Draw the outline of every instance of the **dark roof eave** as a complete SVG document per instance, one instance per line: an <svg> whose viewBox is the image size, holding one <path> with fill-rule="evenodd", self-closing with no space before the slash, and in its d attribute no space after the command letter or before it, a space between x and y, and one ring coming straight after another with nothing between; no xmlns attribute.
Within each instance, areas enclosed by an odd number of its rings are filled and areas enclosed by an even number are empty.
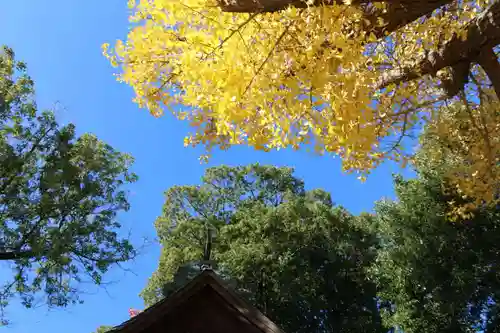
<svg viewBox="0 0 500 333"><path fill-rule="evenodd" d="M193 295L204 287L208 285L212 288L229 304L235 309L251 323L265 333L284 333L281 329L262 313L254 307L246 303L231 290L225 287L223 282L211 269L205 270L192 280L169 297L158 302L132 318L113 328L109 333L118 333L137 332L134 328L144 327L145 324L149 326L162 317L155 314L158 310L163 313L185 301L189 296Z"/></svg>

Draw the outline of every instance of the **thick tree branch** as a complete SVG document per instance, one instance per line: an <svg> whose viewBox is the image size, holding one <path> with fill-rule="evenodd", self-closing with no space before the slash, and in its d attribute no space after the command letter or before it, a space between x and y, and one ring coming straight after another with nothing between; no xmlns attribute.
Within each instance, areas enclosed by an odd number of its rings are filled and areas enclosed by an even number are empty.
<svg viewBox="0 0 500 333"><path fill-rule="evenodd" d="M263 13L276 12L287 8L292 6L299 8L303 8L307 7L306 1L302 0L219 0L218 3L220 8L224 11L228 12L251 13ZM326 5L331 5L338 2L337 0L324 0L326 1L315 0L313 4L314 6L318 6L323 3Z"/></svg>
<svg viewBox="0 0 500 333"><path fill-rule="evenodd" d="M464 86L469 80L469 74L471 65L471 61L464 61L452 66L449 74L440 78L442 83L441 86L445 92L448 97L456 96L459 92L463 90Z"/></svg>
<svg viewBox="0 0 500 333"><path fill-rule="evenodd" d="M488 74L498 95L500 91L500 76L494 74L500 72L500 65L492 59L491 53L481 53L500 43L500 1L495 1L486 11L467 25L467 37L463 40L457 36L444 44L436 51L430 52L408 62L401 67L385 71L375 87L382 88L390 84L395 84L419 78L425 75L435 75L444 68L451 67L450 75L442 79L442 85L448 96L453 96L462 90L467 81L471 63L478 62ZM451 0L428 0L424 1L406 0L352 0L350 5L359 6L365 11L365 17L370 23L372 27L365 27L374 33L379 38L431 13L437 9L454 2ZM256 13L275 12L291 6L302 8L309 6L305 0L219 0L219 5L222 10L229 12ZM340 0L314 0L312 6L329 5L347 2ZM385 2L387 11L382 11L373 6L377 2ZM376 22L381 19L386 23L382 26L376 26ZM484 55L479 59L480 54ZM484 57L489 54L489 58Z"/></svg>
<svg viewBox="0 0 500 333"><path fill-rule="evenodd" d="M494 46L500 44L500 0L496 0L491 6L480 15L469 23L465 28L467 32L466 38L462 39L458 36L443 44L438 50L426 53L417 58L407 62L400 67L384 72L377 84L377 88L382 88L392 84L398 84L405 81L409 81L427 75L435 75L438 71L451 66L453 68L452 75L459 75L452 78L454 89L449 89L452 91L460 87L460 91L466 82L466 77L463 73L463 68L469 67L470 62L478 62L480 56L484 50L490 50ZM486 61L483 57L484 66L489 66L490 71L496 71L496 66L490 59L486 65ZM463 79L460 83L460 77Z"/></svg>
<svg viewBox="0 0 500 333"><path fill-rule="evenodd" d="M35 256L35 252L28 250L24 251L6 251L0 252L0 261L16 260L21 259L31 258Z"/></svg>
<svg viewBox="0 0 500 333"><path fill-rule="evenodd" d="M373 1L358 0L352 2L355 3L357 2L364 6L365 12L365 18L371 22L372 29L370 29L377 37L381 38L387 33L391 33L408 24L424 16L429 15L437 9L453 2L453 0L428 0L424 1L410 0L377 0ZM386 11L379 10L371 4L375 2L386 2ZM377 27L377 20L382 19L385 24L381 27Z"/></svg>
<svg viewBox="0 0 500 333"><path fill-rule="evenodd" d="M477 60L478 63L483 69L488 76L493 86L497 96L500 98L500 63L498 62L498 58L491 47L487 47L482 50L480 55Z"/></svg>
<svg viewBox="0 0 500 333"><path fill-rule="evenodd" d="M453 0L428 0L424 1L410 0L352 0L351 5L362 7L365 12L365 18L370 22L372 27L370 30L374 32L376 36L381 37L386 33L394 31L403 26L423 16L431 13L442 6L453 2ZM304 8L308 6L306 0L219 0L219 5L222 10L227 12L256 13L274 12L286 9L291 6L299 8ZM340 4L348 2L341 0L314 0L312 4L314 6ZM379 10L372 4L378 2L386 2L386 11ZM382 19L385 23L382 27L376 27L378 19Z"/></svg>

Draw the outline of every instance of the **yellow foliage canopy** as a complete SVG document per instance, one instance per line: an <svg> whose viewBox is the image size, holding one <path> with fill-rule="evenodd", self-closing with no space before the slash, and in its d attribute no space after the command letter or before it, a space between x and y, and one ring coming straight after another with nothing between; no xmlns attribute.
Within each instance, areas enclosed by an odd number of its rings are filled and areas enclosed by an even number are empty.
<svg viewBox="0 0 500 333"><path fill-rule="evenodd" d="M265 151L289 147L297 148L309 146L319 153L333 153L341 156L345 172L357 171L363 176L383 161L389 159L405 163L411 155L411 150L403 148L404 137L436 117L436 111L449 96L437 84L450 73L449 68L419 67L426 56L455 40L466 40L472 23L478 22L482 14L497 4L495 0L462 1L441 7L424 17L397 27L394 31L383 30L384 20L367 20L367 5L329 1L328 5L290 6L278 11L245 13L222 11L220 3L214 0L142 0L129 2L133 12L130 19L134 25L125 42L117 41L112 52L105 43L104 52L111 62L122 69L119 80L132 86L136 94L136 102L157 117L169 108L178 118L188 120L195 132L184 141L186 145L204 145L209 151L216 146L225 149L233 145L245 144ZM483 186L472 182L456 182L466 193L490 200L493 192L482 194L476 186ZM488 165L498 165L499 142L489 143L494 153ZM369 3L370 10L383 12L386 5L382 0ZM446 133L455 133L455 123L451 121L441 128ZM481 163L466 170L472 175L488 163ZM470 158L484 158L482 151L475 150ZM189 106L188 111L179 111L178 104ZM399 71L399 79L391 80L391 76ZM410 63L413 73L403 71Z"/></svg>
<svg viewBox="0 0 500 333"><path fill-rule="evenodd" d="M464 219L470 216L471 211L485 203L492 204L498 203L498 191L500 187L500 165L499 161L500 151L500 107L499 101L486 100L480 105L472 105L468 103L450 103L442 107L439 113L426 128L426 133L422 139L422 147L425 151L424 157L430 162L428 169L435 167L437 172L441 172L438 167L445 166L444 174L456 188L452 189L460 194L469 203L458 205L454 202L450 202L452 217L460 216Z"/></svg>

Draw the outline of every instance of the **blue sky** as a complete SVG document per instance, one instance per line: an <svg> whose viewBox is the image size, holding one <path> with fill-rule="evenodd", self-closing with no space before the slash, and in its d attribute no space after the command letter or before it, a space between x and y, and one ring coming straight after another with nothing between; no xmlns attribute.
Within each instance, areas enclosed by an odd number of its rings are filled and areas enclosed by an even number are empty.
<svg viewBox="0 0 500 333"><path fill-rule="evenodd" d="M296 175L304 179L308 188L323 188L331 192L335 202L343 205L354 213L371 210L374 201L383 197L392 197L391 173L399 171L398 167L386 165L380 168L362 185L354 175L342 175L338 159L315 156L305 152L286 151L262 153L243 147L224 152L217 152L208 165L200 165L198 158L202 151L183 147L183 138L189 130L185 124L168 115L157 119L137 107L131 100L133 96L130 88L115 81L113 69L101 54L101 44L125 38L129 26L127 21L128 11L125 0L49 1L18 0L0 2L0 44L6 44L13 48L19 59L27 62L30 73L36 84L38 105L43 108L54 107L61 123L76 123L78 133L92 132L121 151L130 153L137 159L133 169L141 178L131 189L131 211L121 216L124 226L132 231L135 240L139 242L142 237L155 238L153 223L161 211L164 191L175 184L197 184L207 166L223 164L236 165L255 162L295 167ZM105 279L111 282L105 289L85 285L84 304L68 308L49 311L44 307L28 310L14 304L9 308L8 317L14 323L9 327L0 329L14 333L39 332L91 333L100 324L116 325L127 319L129 307L142 308L143 304L138 294L157 265L159 246L152 244L144 250L141 256L126 266L131 272L114 269ZM10 273L4 264L0 269L1 275Z"/></svg>

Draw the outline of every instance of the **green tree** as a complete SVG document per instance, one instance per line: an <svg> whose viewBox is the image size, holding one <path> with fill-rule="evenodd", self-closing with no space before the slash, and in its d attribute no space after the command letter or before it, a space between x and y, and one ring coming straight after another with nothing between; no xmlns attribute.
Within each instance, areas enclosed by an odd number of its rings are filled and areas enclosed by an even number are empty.
<svg viewBox="0 0 500 333"><path fill-rule="evenodd" d="M377 227L381 242L373 272L380 286L379 294L382 299L391 303L392 307L384 312L386 324L401 326L405 333L422 332L430 333L457 332L500 332L500 274L498 268L500 264L500 207L479 206L472 213L460 219L452 219L449 202L453 201L461 205L466 205L469 199L456 191L446 176L451 164L458 162L456 154L442 146L440 162L432 154L440 144L439 138L432 136L432 128L429 128L422 142L422 148L416 160L417 179L405 180L398 176L394 179L398 201L381 201L377 206Z"/></svg>
<svg viewBox="0 0 500 333"><path fill-rule="evenodd" d="M95 332L93 333L105 333L112 329L114 327L110 326L99 326Z"/></svg>
<svg viewBox="0 0 500 333"><path fill-rule="evenodd" d="M168 190L162 216L157 220L156 225L162 248L158 270L154 273L142 295L148 305L169 294L173 290L179 287L200 270L199 266L209 262L244 297L263 311L288 332L383 332L377 307L375 286L366 275L365 270L372 262L376 240L356 226L359 221L343 209L332 204L329 194L321 190L305 191L303 182L292 175L293 169L255 165L231 167L224 166L208 169L201 186L176 186Z"/></svg>
<svg viewBox="0 0 500 333"><path fill-rule="evenodd" d="M75 135L75 125L59 126L52 112L39 112L34 99L34 84L27 74L25 63L16 61L13 50L5 47L0 55L0 261L8 261L13 275L0 288L0 306L3 310L11 298L17 295L24 306L29 307L42 295L48 306L65 306L79 301L78 283L88 279L99 285L103 274L113 264L129 260L135 253L133 246L125 239L118 235L120 224L117 220L117 213L130 209L123 186L135 181L137 176L128 170L133 160L129 155L120 153L91 134Z"/></svg>

